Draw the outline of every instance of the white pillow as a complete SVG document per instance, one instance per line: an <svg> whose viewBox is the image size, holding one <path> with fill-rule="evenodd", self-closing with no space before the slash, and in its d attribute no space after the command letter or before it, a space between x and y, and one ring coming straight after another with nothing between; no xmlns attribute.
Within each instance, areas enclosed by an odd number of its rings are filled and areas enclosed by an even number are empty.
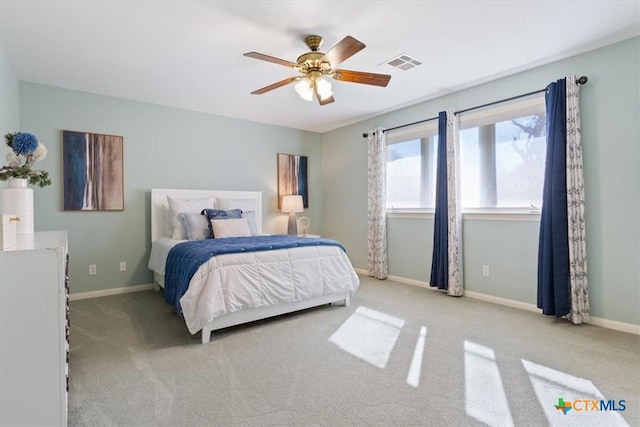
<svg viewBox="0 0 640 427"><path fill-rule="evenodd" d="M259 234L258 231L256 223L256 218L255 211L242 211L242 215L241 213L242 218L246 218L247 220L251 235L254 236Z"/></svg>
<svg viewBox="0 0 640 427"><path fill-rule="evenodd" d="M253 211L257 211L257 203L256 199L250 198L239 199L227 198L216 197L215 204L216 209L228 210L235 209L240 209L244 212Z"/></svg>
<svg viewBox="0 0 640 427"><path fill-rule="evenodd" d="M201 213L202 209L213 208L215 198L211 197L196 199L177 199L167 195L171 215L172 233L171 238L176 239L183 240L187 239L187 235L185 227L179 217L179 213Z"/></svg>
<svg viewBox="0 0 640 427"><path fill-rule="evenodd" d="M214 238L236 237L249 236L251 235L249 227L246 218L232 218L230 219L218 219L220 220L212 219L211 221Z"/></svg>
<svg viewBox="0 0 640 427"><path fill-rule="evenodd" d="M169 206L162 205L163 221L163 236L169 238L171 238L173 233L173 228L171 218L171 212Z"/></svg>

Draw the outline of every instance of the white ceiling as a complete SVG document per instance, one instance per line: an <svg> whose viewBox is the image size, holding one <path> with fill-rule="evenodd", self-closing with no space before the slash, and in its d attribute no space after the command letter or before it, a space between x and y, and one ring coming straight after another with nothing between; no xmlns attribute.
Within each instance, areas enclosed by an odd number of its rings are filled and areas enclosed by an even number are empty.
<svg viewBox="0 0 640 427"><path fill-rule="evenodd" d="M0 0L0 36L18 79L60 87L317 132L323 132L405 106L612 43L640 34L640 1L630 1L280 1L108 1ZM425 62L421 67L393 75L387 88L333 81L334 103L324 106L300 100L291 84L262 95L250 95L253 90L298 74L287 67L246 57L242 53L254 51L294 62L307 49L302 39L310 33L324 36L324 52L349 34L368 46L341 64L339 68L378 73L389 73L378 65L404 52Z"/></svg>

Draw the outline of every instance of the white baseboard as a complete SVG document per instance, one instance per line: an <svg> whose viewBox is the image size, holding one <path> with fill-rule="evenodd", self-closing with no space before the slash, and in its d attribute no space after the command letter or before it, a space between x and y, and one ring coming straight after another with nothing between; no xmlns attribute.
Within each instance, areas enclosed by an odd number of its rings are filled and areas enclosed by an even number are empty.
<svg viewBox="0 0 640 427"><path fill-rule="evenodd" d="M540 309L536 305L519 301L504 298L476 292L464 290L464 295L474 299L480 300L497 304L534 312L540 313Z"/></svg>
<svg viewBox="0 0 640 427"><path fill-rule="evenodd" d="M430 290L439 291L439 289L430 286L428 282L405 278L400 276L389 275L387 278L389 280L401 283L419 287ZM367 270L358 268L353 268L357 273L365 276L369 276Z"/></svg>
<svg viewBox="0 0 640 427"><path fill-rule="evenodd" d="M540 313L540 309L534 304L532 304L476 292L465 290L464 295L471 298L497 304L521 309L534 312ZM640 325L631 324L617 321L590 316L589 324L633 334L640 335ZM389 275L387 279L397 282L411 285L431 290L438 290L430 286L428 282L405 278L398 276L393 276ZM354 269L358 274L367 275L367 270L361 269Z"/></svg>
<svg viewBox="0 0 640 427"><path fill-rule="evenodd" d="M74 293L69 294L69 300L72 301L85 299L115 295L134 292L144 291L154 289L154 284L146 284L142 285L129 286L102 290Z"/></svg>
<svg viewBox="0 0 640 427"><path fill-rule="evenodd" d="M617 321L594 317L591 316L589 323L594 325L629 333L633 334L640 335L640 325L636 325Z"/></svg>

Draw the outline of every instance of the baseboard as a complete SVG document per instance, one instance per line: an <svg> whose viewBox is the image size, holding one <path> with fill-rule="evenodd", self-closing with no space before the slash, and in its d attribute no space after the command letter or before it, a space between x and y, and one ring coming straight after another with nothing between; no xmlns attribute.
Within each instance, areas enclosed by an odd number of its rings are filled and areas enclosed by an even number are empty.
<svg viewBox="0 0 640 427"><path fill-rule="evenodd" d="M431 290L437 290L436 288L430 287L428 282L405 278L403 277L390 275L386 278L389 280L405 284L409 284L415 286ZM364 269L354 268L357 273L368 277L368 271Z"/></svg>
<svg viewBox="0 0 640 427"><path fill-rule="evenodd" d="M594 317L590 317L590 324L616 330L633 334L640 335L640 325L636 325L612 320Z"/></svg>
<svg viewBox="0 0 640 427"><path fill-rule="evenodd" d="M470 291L465 291L465 295L471 298L485 301L530 311L540 313L540 309L536 305L489 295ZM589 324L638 335L640 335L640 325L636 325L627 323L590 316L589 319Z"/></svg>
<svg viewBox="0 0 640 427"><path fill-rule="evenodd" d="M465 290L464 295L471 298L497 304L534 312L540 313L540 309L536 305L519 301L494 296L471 291ZM631 324L617 321L590 316L589 324L637 335L640 335L640 325ZM403 277L390 275L387 279L400 283L407 284L431 290L438 290L430 286L428 282L405 278ZM367 275L367 270L361 269L354 269L358 274Z"/></svg>
<svg viewBox="0 0 640 427"><path fill-rule="evenodd" d="M536 305L519 301L504 298L476 292L464 290L464 295L474 299L480 300L510 307L517 308L528 311L540 313L540 309Z"/></svg>
<svg viewBox="0 0 640 427"><path fill-rule="evenodd" d="M93 291L74 293L69 294L69 300L72 301L93 298L122 294L134 292L144 291L154 289L154 284L146 284L140 285L130 286L115 288Z"/></svg>

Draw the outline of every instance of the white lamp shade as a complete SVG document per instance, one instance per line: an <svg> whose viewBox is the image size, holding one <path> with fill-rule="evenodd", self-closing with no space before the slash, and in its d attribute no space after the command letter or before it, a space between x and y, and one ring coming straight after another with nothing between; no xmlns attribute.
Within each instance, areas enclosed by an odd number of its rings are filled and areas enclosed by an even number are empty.
<svg viewBox="0 0 640 427"><path fill-rule="evenodd" d="M301 98L307 101L313 101L313 92L312 83L308 78L303 78L295 85L295 89Z"/></svg>
<svg viewBox="0 0 640 427"><path fill-rule="evenodd" d="M303 200L301 195L286 195L282 197L281 212L304 212Z"/></svg>
<svg viewBox="0 0 640 427"><path fill-rule="evenodd" d="M329 82L321 76L320 76L315 79L315 82L318 94L320 96L321 100L324 100L328 98L333 95L331 88L331 86Z"/></svg>

